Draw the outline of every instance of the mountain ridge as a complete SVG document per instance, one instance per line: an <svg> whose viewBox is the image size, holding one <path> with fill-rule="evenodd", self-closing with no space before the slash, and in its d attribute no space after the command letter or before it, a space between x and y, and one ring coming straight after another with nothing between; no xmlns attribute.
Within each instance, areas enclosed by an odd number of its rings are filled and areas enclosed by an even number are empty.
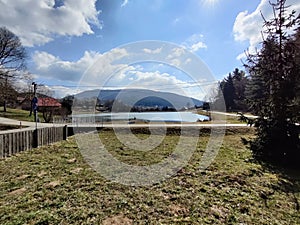
<svg viewBox="0 0 300 225"><path fill-rule="evenodd" d="M196 106L203 106L203 101L197 99L169 92L157 91L146 89L109 89L105 90L95 89L93 90L84 91L75 95L75 98L80 99L98 98L100 102L113 101L118 100L118 101L131 106L146 107L172 107L176 109L180 109L184 107L190 108Z"/></svg>

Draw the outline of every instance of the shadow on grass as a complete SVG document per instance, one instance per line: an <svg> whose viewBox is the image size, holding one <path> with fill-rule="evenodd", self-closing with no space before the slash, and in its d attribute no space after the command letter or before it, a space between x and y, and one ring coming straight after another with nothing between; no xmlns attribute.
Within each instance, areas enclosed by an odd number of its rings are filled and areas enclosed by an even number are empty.
<svg viewBox="0 0 300 225"><path fill-rule="evenodd" d="M278 182L276 183L270 184L270 189L272 189L272 192L265 193L261 193L260 197L266 202L267 202L270 197L276 192L284 192L288 197L292 198L294 202L294 206L293 207L296 211L300 211L300 194L299 196L300 190L300 164L286 165L288 164L281 164L277 162L253 157L251 161L260 165L261 165L263 170L271 174L276 174L278 177Z"/></svg>
<svg viewBox="0 0 300 225"><path fill-rule="evenodd" d="M8 125L4 124L0 124L0 131L10 130L15 129L19 129L20 127L21 126ZM23 125L22 128L24 128Z"/></svg>

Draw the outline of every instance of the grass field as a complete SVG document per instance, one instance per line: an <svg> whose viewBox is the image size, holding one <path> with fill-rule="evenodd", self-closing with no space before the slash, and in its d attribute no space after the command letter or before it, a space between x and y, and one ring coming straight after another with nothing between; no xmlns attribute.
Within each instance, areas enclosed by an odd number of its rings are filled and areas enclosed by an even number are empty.
<svg viewBox="0 0 300 225"><path fill-rule="evenodd" d="M252 160L251 154L241 142L241 137L249 138L253 135L250 128L230 130L225 137L219 154L211 166L205 171L199 172L198 165L209 136L201 135L197 149L187 166L182 169L174 176L161 183L148 187L135 187L123 185L106 180L90 168L81 155L74 138L48 146L28 151L0 161L0 224L300 224L299 202L300 198L300 175L295 172L288 175L278 172L273 172L264 168ZM130 164L145 165L157 162L171 153L178 140L176 132L167 135L160 146L150 152L139 152L128 149L117 139L112 130L106 130L101 132L99 136L106 145L107 149L118 159ZM146 132L136 132L137 137L144 139L148 137Z"/></svg>
<svg viewBox="0 0 300 225"><path fill-rule="evenodd" d="M5 130L17 129L21 127L19 126L8 125L2 124L0 123L0 131Z"/></svg>
<svg viewBox="0 0 300 225"><path fill-rule="evenodd" d="M29 111L18 109L7 108L7 112L3 112L3 107L0 107L0 117L4 117L6 118L13 119L17 120L24 121L34 122L34 116L32 113L32 116L29 116ZM39 113L39 118L42 119L42 115L43 114Z"/></svg>

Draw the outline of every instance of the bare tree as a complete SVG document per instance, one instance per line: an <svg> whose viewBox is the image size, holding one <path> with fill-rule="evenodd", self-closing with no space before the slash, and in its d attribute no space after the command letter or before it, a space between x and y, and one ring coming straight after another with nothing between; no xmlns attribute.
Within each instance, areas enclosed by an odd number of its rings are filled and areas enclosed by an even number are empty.
<svg viewBox="0 0 300 225"><path fill-rule="evenodd" d="M20 40L18 36L17 36L6 28L4 27L0 27L0 80L3 88L0 93L0 95L4 108L5 113L6 109L7 100L9 96L13 81L19 75L19 71L25 69L25 63L26 53L25 49L22 45Z"/></svg>
<svg viewBox="0 0 300 225"><path fill-rule="evenodd" d="M22 76L22 80L20 80L16 81L14 86L17 92L20 93L24 93L28 94L32 92L32 83L34 82L34 78L32 74L28 71L24 71L21 76Z"/></svg>

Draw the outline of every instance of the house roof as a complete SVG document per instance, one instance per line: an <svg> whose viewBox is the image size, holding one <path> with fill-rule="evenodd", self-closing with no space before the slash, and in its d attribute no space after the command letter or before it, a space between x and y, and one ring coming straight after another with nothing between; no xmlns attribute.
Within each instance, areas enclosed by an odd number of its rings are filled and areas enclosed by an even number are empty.
<svg viewBox="0 0 300 225"><path fill-rule="evenodd" d="M61 105L56 99L49 97L46 97L42 98L38 98L38 106L41 107L61 107Z"/></svg>

